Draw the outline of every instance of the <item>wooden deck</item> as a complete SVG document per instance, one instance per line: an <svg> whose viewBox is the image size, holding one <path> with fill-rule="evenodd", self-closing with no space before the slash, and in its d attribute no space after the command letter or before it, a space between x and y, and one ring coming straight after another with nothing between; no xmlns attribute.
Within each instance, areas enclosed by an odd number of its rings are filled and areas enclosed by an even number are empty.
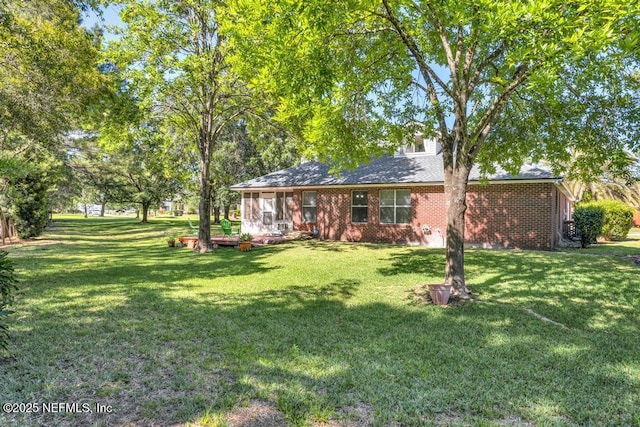
<svg viewBox="0 0 640 427"><path fill-rule="evenodd" d="M228 236L224 235L226 236L212 236L211 239L211 243L215 245L222 246L230 246L234 247L238 245L239 240L239 236Z"/></svg>
<svg viewBox="0 0 640 427"><path fill-rule="evenodd" d="M261 246L282 243L289 240L286 237L282 236L258 235L254 235L252 241L253 246ZM237 246L239 241L239 236L213 236L211 239L212 244L216 244L220 246Z"/></svg>
<svg viewBox="0 0 640 427"><path fill-rule="evenodd" d="M252 240L253 246L261 246L281 243L290 240L283 236L255 235ZM211 236L211 243L220 247L237 247L240 240L238 235L230 236L223 235L221 236ZM185 237L179 237L178 240L190 248L195 248L199 239L195 236L187 236Z"/></svg>

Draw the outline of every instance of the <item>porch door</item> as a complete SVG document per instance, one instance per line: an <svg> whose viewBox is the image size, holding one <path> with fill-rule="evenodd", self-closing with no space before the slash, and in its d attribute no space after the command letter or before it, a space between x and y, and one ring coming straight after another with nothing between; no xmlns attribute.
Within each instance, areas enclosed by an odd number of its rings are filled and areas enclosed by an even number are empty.
<svg viewBox="0 0 640 427"><path fill-rule="evenodd" d="M293 192L276 192L276 218L277 226L278 230L285 232L288 231L292 231L293 227Z"/></svg>
<svg viewBox="0 0 640 427"><path fill-rule="evenodd" d="M275 193L261 193L263 204L262 209L262 213L263 225L269 227L273 226L275 197Z"/></svg>

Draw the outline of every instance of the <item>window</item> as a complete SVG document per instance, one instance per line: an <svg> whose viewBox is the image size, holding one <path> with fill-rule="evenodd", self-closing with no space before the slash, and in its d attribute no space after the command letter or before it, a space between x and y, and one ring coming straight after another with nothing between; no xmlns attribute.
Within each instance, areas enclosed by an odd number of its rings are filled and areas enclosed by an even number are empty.
<svg viewBox="0 0 640 427"><path fill-rule="evenodd" d="M244 220L253 221L259 220L260 216L259 201L259 193L244 193Z"/></svg>
<svg viewBox="0 0 640 427"><path fill-rule="evenodd" d="M385 224L406 224L410 223L411 199L411 194L409 189L399 189L397 190L380 190L380 223Z"/></svg>
<svg viewBox="0 0 640 427"><path fill-rule="evenodd" d="M368 220L368 192L365 190L352 190L351 213L351 223L366 223Z"/></svg>
<svg viewBox="0 0 640 427"><path fill-rule="evenodd" d="M425 153L425 143L422 134L417 134L414 136L414 140L401 147L398 151L403 154Z"/></svg>
<svg viewBox="0 0 640 427"><path fill-rule="evenodd" d="M311 222L313 223L317 221L317 191L304 191L302 194L302 213L304 222Z"/></svg>
<svg viewBox="0 0 640 427"><path fill-rule="evenodd" d="M399 148L396 154L401 155L417 156L424 155L434 155L438 153L438 146L436 140L432 137L425 137L425 135L419 133L415 135L413 140L408 140L405 145Z"/></svg>

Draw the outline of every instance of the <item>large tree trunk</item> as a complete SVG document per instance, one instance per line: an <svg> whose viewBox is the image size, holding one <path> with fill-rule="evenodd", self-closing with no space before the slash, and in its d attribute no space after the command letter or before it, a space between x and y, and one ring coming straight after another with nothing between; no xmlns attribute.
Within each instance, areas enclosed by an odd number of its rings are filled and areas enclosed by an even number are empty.
<svg viewBox="0 0 640 427"><path fill-rule="evenodd" d="M454 162L452 154L444 153L443 158L445 175L444 179L445 201L447 217L446 250L445 284L452 285L454 294L466 296L470 293L466 286L464 263L465 225L466 199L466 192L470 168L460 161Z"/></svg>
<svg viewBox="0 0 640 427"><path fill-rule="evenodd" d="M212 185L211 192L211 199L212 207L213 223L215 224L219 224L220 222L220 208L217 204L215 198L216 200L216 189Z"/></svg>
<svg viewBox="0 0 640 427"><path fill-rule="evenodd" d="M224 217L226 220L230 220L229 216L230 212L230 205L225 205L224 208Z"/></svg>
<svg viewBox="0 0 640 427"><path fill-rule="evenodd" d="M213 210L213 215L214 219L213 220L214 224L219 224L220 222L220 207L214 205Z"/></svg>
<svg viewBox="0 0 640 427"><path fill-rule="evenodd" d="M148 213L150 206L150 202L143 202L142 205L142 218L141 222L143 223L147 223L148 221Z"/></svg>
<svg viewBox="0 0 640 427"><path fill-rule="evenodd" d="M202 156L201 160L200 181L199 221L198 240L198 250L202 253L206 252L210 249L211 233L210 229L211 223L211 195L210 172L210 147L209 142L201 142L202 145L207 145L200 147Z"/></svg>
<svg viewBox="0 0 640 427"><path fill-rule="evenodd" d="M446 238L446 253L445 284L452 285L455 291L461 293L466 293L465 275L464 268L464 239L465 231L466 191L466 184L453 175L452 182L447 183L445 178L445 190L447 221Z"/></svg>
<svg viewBox="0 0 640 427"><path fill-rule="evenodd" d="M210 212L211 208L210 195L209 170L209 165L207 161L206 167L203 163L200 175L200 191L199 214L198 246L199 251L203 253L208 251L210 246Z"/></svg>
<svg viewBox="0 0 640 427"><path fill-rule="evenodd" d="M2 239L2 243L4 246L6 237L11 237L10 233L9 232L9 224L8 220L4 215L2 211L2 209L0 209L0 238Z"/></svg>

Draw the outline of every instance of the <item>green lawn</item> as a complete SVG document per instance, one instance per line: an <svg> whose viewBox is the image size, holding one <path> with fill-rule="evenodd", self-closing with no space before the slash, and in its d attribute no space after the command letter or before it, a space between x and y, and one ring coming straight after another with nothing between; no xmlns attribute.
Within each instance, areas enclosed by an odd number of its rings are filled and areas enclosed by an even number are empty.
<svg viewBox="0 0 640 427"><path fill-rule="evenodd" d="M627 254L640 254L640 234L625 241L579 250L544 252L467 250L467 277L479 301L456 307L437 307L423 303L414 292L415 285L440 281L444 266L444 251L404 246L300 242L254 249L246 254L227 247L202 256L186 249L168 248L162 236L167 229L186 230L186 219L156 219L144 226L133 219L63 217L38 241L10 249L22 280L11 320L13 358L0 359L0 402L88 403L92 413L16 414L0 413L0 425L145 425L233 425L240 418L262 413L286 418L291 425L640 425L640 269ZM112 406L112 413L95 413L95 403ZM539 319L526 309L569 327L562 327Z"/></svg>

